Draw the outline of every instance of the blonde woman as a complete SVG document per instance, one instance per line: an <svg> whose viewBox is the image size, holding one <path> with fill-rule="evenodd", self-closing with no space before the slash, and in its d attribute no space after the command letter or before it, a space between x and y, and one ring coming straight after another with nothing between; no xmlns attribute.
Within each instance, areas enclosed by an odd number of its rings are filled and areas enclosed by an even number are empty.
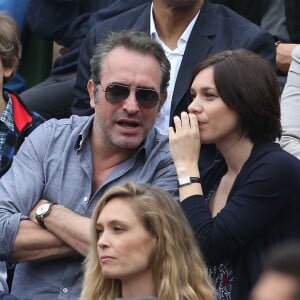
<svg viewBox="0 0 300 300"><path fill-rule="evenodd" d="M156 187L131 183L120 186L113 187L105 193L94 210L91 223L92 233L92 246L85 263L85 273L81 300L108 300L118 298L145 297L156 297L162 300L214 300L214 291L209 279L206 267L187 221L178 203L166 192Z"/></svg>

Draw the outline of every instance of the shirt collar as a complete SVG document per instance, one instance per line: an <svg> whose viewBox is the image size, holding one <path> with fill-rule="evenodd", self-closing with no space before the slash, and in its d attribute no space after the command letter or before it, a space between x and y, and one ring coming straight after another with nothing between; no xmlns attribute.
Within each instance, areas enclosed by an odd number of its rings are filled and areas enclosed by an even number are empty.
<svg viewBox="0 0 300 300"><path fill-rule="evenodd" d="M93 114L87 121L78 135L74 148L79 151L80 150L81 150L82 145L86 143L86 141L90 138L91 128L93 125L95 114ZM148 154L149 154L154 146L155 138L156 135L157 137L157 130L154 126L149 132L146 139L142 144L137 152L140 152L141 149L145 149L147 155Z"/></svg>
<svg viewBox="0 0 300 300"><path fill-rule="evenodd" d="M9 94L7 94L8 96L8 102L6 106L4 111L0 117L0 121L5 124L8 129L13 132L15 131L14 121L13 116L13 109L12 102L11 98Z"/></svg>
<svg viewBox="0 0 300 300"><path fill-rule="evenodd" d="M192 30L199 15L200 11L200 9L197 14L195 16L191 21L181 36L178 42L178 44L182 43L186 44L187 43L190 36ZM151 4L150 19L150 34L152 38L156 40L160 40L160 39L157 32L156 27L154 20L153 13L153 3Z"/></svg>
<svg viewBox="0 0 300 300"><path fill-rule="evenodd" d="M142 145L141 146L138 152L143 151L145 151L146 158L147 157L149 156L151 151L154 147L156 145L154 145L157 141L156 137L158 132L156 128L154 126L149 132L146 139Z"/></svg>
<svg viewBox="0 0 300 300"><path fill-rule="evenodd" d="M90 136L91 129L93 122L94 118L94 114L89 117L89 118L78 135L76 142L74 146L74 149L78 151L81 150L83 144L86 143L87 140Z"/></svg>
<svg viewBox="0 0 300 300"><path fill-rule="evenodd" d="M84 125L82 129L78 135L74 148L75 150L79 151L81 150L83 145L87 142L88 139L90 139L91 127L93 126L94 114L93 114L88 120L86 124ZM140 153L145 153L147 157L158 141L157 137L158 133L157 129L153 127L149 132L146 139L143 143L139 148L136 154L137 155Z"/></svg>

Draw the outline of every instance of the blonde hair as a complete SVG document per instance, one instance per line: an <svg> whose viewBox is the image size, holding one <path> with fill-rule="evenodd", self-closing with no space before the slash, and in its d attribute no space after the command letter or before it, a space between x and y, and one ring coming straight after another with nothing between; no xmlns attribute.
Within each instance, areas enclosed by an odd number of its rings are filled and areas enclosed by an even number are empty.
<svg viewBox="0 0 300 300"><path fill-rule="evenodd" d="M10 68L15 67L15 70L21 58L22 47L19 37L19 31L16 23L14 19L4 12L0 12L0 25L1 23L0 30L0 58L4 68Z"/></svg>
<svg viewBox="0 0 300 300"><path fill-rule="evenodd" d="M136 213L141 219L146 229L157 238L157 246L150 261L153 277L157 291L157 297L162 300L214 300L214 290L209 278L206 266L202 258L193 233L187 220L178 202L173 199L171 195L159 188L153 186L137 184L129 182L121 186L114 187L109 190L102 196L94 210L92 217L91 227L92 243L89 253L85 261L85 272L81 300L112 300L117 297L122 297L121 292L122 288L120 280L106 278L102 275L97 250L97 240L96 223L99 215L106 204L112 199L117 197L128 199Z"/></svg>

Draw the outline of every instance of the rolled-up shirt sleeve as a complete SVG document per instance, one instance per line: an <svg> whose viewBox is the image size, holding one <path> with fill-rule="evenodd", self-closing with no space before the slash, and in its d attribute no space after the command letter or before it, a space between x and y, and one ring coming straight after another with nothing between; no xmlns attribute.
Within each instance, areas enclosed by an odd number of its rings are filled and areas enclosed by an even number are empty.
<svg viewBox="0 0 300 300"><path fill-rule="evenodd" d="M47 134L44 127L40 126L28 137L25 140L14 159L11 168L1 177L0 184L0 236L0 260L9 260L18 229L20 221L27 219L30 212L36 203L40 198L44 185L44 179L41 154L42 156L47 146Z"/></svg>

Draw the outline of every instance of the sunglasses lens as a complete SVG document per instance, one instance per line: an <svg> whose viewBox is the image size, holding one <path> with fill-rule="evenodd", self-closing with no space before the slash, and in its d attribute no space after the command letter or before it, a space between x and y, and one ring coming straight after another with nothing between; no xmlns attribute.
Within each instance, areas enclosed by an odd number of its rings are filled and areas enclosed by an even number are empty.
<svg viewBox="0 0 300 300"><path fill-rule="evenodd" d="M138 88L136 91L136 96L137 100L140 104L142 106L145 108L152 108L156 106L160 100L159 95L155 90L149 89Z"/></svg>
<svg viewBox="0 0 300 300"><path fill-rule="evenodd" d="M113 104L116 104L120 102L125 100L129 96L130 92L130 87L125 85L117 84L111 84L106 87L105 92L105 96L107 101ZM138 88L137 87L135 97L136 95L136 99L142 107L147 108L152 108L156 106L160 100L159 95L156 91L152 89L142 88Z"/></svg>
<svg viewBox="0 0 300 300"><path fill-rule="evenodd" d="M129 87L124 86L120 85L112 84L110 85L108 85L105 91L106 99L111 103L117 103L122 101L126 99L129 95L130 91Z"/></svg>

